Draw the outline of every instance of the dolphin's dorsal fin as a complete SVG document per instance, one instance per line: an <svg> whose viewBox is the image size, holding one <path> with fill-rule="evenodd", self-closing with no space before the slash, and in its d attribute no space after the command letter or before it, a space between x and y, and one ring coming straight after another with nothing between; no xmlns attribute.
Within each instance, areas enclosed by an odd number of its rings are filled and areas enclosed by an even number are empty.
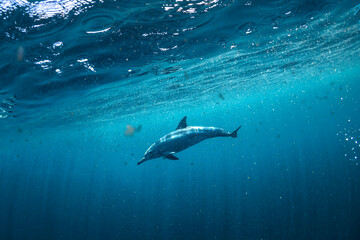
<svg viewBox="0 0 360 240"><path fill-rule="evenodd" d="M186 120L187 116L185 116L185 118L184 116L178 125L176 129L176 130L184 128L188 127L187 126Z"/></svg>

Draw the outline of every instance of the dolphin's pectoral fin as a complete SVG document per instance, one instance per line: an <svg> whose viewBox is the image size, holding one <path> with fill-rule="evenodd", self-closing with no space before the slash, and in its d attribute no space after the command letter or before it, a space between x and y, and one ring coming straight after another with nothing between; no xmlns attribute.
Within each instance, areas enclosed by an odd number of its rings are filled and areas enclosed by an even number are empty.
<svg viewBox="0 0 360 240"><path fill-rule="evenodd" d="M175 156L171 154L168 154L164 156L166 158L170 160L178 160L180 159Z"/></svg>
<svg viewBox="0 0 360 240"><path fill-rule="evenodd" d="M184 128L188 127L187 126L186 119L186 115L185 118L184 116L178 125L176 129L176 130Z"/></svg>

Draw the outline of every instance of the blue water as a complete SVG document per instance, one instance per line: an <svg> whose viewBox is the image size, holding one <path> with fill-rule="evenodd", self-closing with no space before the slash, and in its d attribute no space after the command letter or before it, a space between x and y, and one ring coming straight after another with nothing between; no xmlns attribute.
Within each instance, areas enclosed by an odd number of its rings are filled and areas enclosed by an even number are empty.
<svg viewBox="0 0 360 240"><path fill-rule="evenodd" d="M126 1L66 0L62 1L0 0L0 235L0 239L360 239L360 217L360 11L360 1L308 0L301 1L221 0ZM232 131L241 125L237 138L216 138L208 140L176 154L180 161L157 159L137 165L147 148L161 137L174 130L185 115L190 126L216 126ZM126 124L136 127L142 124L142 128L131 136L125 136Z"/></svg>

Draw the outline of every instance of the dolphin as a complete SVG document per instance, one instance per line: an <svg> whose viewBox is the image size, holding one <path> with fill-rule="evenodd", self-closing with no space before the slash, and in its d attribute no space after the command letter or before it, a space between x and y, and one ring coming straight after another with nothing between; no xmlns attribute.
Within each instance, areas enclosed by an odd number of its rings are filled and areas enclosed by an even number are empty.
<svg viewBox="0 0 360 240"><path fill-rule="evenodd" d="M217 137L228 137L237 138L237 132L241 127L240 125L236 130L231 133L223 129L214 127L187 126L186 119L188 117L184 116L176 128L176 130L160 138L157 142L153 143L145 153L143 157L136 165L139 165L149 160L161 157L171 160L176 160L180 159L173 155L178 152L182 151L206 139Z"/></svg>

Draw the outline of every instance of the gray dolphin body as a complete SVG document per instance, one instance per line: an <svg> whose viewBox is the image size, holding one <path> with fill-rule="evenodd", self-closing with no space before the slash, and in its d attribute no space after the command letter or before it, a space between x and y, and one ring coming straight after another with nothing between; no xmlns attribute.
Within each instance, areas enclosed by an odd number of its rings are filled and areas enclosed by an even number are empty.
<svg viewBox="0 0 360 240"><path fill-rule="evenodd" d="M228 137L237 138L237 132L241 126L231 133L220 128L212 127L205 127L187 126L186 119L186 115L180 122L176 130L166 135L150 146L149 149L145 152L144 156L137 164L139 165L146 161L157 158L162 157L172 160L178 160L178 158L172 154L174 154L181 151L202 141L206 139L217 137Z"/></svg>

